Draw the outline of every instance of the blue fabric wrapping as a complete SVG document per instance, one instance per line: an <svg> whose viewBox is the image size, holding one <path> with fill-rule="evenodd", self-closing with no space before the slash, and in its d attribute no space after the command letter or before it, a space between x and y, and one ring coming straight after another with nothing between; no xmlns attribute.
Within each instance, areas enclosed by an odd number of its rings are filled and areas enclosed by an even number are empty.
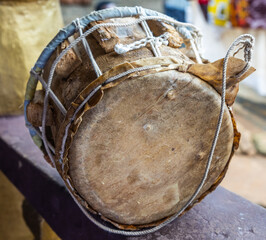
<svg viewBox="0 0 266 240"><path fill-rule="evenodd" d="M190 30L186 27L178 27L178 29L177 29L180 34L186 39L192 39L192 36Z"/></svg>
<svg viewBox="0 0 266 240"><path fill-rule="evenodd" d="M27 118L27 114L26 113L27 107L30 102L30 100L25 100L24 103L24 113L25 123L27 127L30 127L31 125Z"/></svg>
<svg viewBox="0 0 266 240"><path fill-rule="evenodd" d="M169 8L170 9L175 9L185 11L189 4L187 0L165 0L165 7Z"/></svg>
<svg viewBox="0 0 266 240"><path fill-rule="evenodd" d="M27 107L30 102L30 100L25 100L24 103L24 113L25 123L26 127L28 127L30 134L32 138L36 136L37 137L41 140L40 136L39 138L36 132L33 128L32 124L28 121L27 114L26 109L27 111Z"/></svg>
<svg viewBox="0 0 266 240"><path fill-rule="evenodd" d="M60 30L59 32L54 38L45 48L38 59L34 67L34 71L35 70L39 67L39 68L43 69L46 63L49 59L52 54L59 44L60 44L66 39L71 36L75 32L76 28L75 24L73 22L66 27Z"/></svg>

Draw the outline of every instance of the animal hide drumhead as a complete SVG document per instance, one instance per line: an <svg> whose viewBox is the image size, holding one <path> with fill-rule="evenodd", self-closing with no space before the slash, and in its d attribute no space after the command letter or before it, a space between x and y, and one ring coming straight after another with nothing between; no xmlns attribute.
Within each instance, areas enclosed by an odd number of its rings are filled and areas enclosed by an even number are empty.
<svg viewBox="0 0 266 240"><path fill-rule="evenodd" d="M219 116L221 96L208 84L191 74L171 70L125 80L116 86L105 90L102 100L92 109L84 113L80 126L72 141L68 154L69 173L73 186L81 197L95 210L100 213L106 218L118 223L139 225L155 222L179 211L195 191L204 173L208 156ZM230 113L226 106L224 114L222 126L207 181L198 196L207 191L215 182L225 168L232 152L234 135L234 130Z"/></svg>

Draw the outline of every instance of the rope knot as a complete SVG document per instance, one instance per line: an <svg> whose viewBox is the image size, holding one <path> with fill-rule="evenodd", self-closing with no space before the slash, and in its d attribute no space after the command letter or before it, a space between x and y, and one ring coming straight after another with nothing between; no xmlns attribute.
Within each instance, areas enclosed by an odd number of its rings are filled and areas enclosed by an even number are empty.
<svg viewBox="0 0 266 240"><path fill-rule="evenodd" d="M240 36L233 42L228 51L225 58L224 63L223 75L226 76L226 70L229 56L231 51L233 51L233 49L241 44L243 45L240 47L235 51L234 50L233 56L234 56L242 49L244 49L244 59L246 63L245 67L234 77L239 78L242 76L247 72L250 67L250 62L252 58L252 53L255 40L255 39L252 35L248 34L244 34Z"/></svg>
<svg viewBox="0 0 266 240"><path fill-rule="evenodd" d="M244 52L244 58L246 62L250 62L251 61L251 57L253 49L253 45L252 44L249 40L245 40L244 45L244 49L245 47Z"/></svg>
<svg viewBox="0 0 266 240"><path fill-rule="evenodd" d="M167 32L157 37L147 37L147 38L136 41L131 44L126 45L120 44L116 44L114 48L114 51L118 54L123 54L132 50L138 49L142 47L145 47L148 43L151 44L153 44L152 43L158 47L162 45L168 45L168 39L170 35L168 32Z"/></svg>

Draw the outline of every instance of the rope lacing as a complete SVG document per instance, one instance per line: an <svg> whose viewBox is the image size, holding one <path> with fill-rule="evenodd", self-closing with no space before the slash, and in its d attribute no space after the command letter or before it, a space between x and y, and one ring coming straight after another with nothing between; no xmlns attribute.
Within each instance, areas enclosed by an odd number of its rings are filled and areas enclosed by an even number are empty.
<svg viewBox="0 0 266 240"><path fill-rule="evenodd" d="M114 48L115 52L119 54L122 54L130 51L133 50L141 48L145 46L149 43L149 44L153 43L154 45L158 47L162 45L168 45L168 40L167 40L170 34L167 32L157 37L148 37L144 39L142 39L131 44L126 45L120 44L116 44Z"/></svg>

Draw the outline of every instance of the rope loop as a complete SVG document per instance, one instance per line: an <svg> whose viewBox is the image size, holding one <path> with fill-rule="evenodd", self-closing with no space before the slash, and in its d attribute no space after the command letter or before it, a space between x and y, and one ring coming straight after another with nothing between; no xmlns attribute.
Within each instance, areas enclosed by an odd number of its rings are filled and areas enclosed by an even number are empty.
<svg viewBox="0 0 266 240"><path fill-rule="evenodd" d="M226 59L228 62L228 59L230 55L234 48L238 47L238 48L235 52L234 50L233 56L235 56L240 50L244 49L244 60L246 63L245 67L236 75L236 78L240 78L242 76L247 72L251 65L250 63L251 63L253 52L253 48L255 43L255 39L252 35L248 34L243 34L238 37L230 47L224 61L225 63L224 63L227 67L227 64Z"/></svg>

